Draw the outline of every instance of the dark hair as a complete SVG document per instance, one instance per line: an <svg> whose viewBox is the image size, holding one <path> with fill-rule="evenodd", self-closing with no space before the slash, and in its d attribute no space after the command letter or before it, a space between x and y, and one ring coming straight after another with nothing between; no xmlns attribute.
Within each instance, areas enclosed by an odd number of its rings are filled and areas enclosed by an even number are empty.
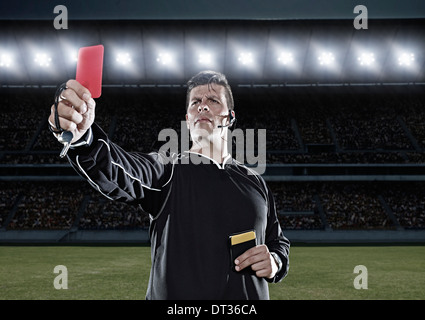
<svg viewBox="0 0 425 320"><path fill-rule="evenodd" d="M190 93L195 87L203 85L211 85L212 83L223 86L225 89L225 95L229 111L234 109L234 102L232 93L231 88L224 74L215 71L207 70L206 71L202 71L197 74L190 79L187 83L186 109L187 112L190 97Z"/></svg>

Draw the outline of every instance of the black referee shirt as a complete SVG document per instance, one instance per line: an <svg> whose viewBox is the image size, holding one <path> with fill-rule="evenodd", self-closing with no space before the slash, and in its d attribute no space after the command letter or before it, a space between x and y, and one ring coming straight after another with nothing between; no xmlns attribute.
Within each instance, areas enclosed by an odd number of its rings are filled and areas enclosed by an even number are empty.
<svg viewBox="0 0 425 320"><path fill-rule="evenodd" d="M150 232L152 265L146 299L234 299L269 299L268 282L278 282L285 276L288 270L289 241L284 237L277 218L273 196L262 177L230 157L222 164L203 156L188 152L170 157L157 153L144 154L126 152L110 141L107 135L94 123L92 129L93 140L89 146L76 148L67 152L70 162L76 171L87 180L97 190L110 199L137 205L150 214L151 220ZM249 230L256 230L256 244L266 244L271 252L278 254L284 264L273 279L258 278L249 268L240 272L233 271L230 256L229 235Z"/></svg>

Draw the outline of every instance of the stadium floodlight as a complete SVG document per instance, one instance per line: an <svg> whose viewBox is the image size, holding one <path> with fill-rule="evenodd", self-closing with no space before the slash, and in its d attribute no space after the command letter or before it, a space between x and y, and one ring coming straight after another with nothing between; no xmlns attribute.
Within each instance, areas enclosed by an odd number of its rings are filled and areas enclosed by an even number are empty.
<svg viewBox="0 0 425 320"><path fill-rule="evenodd" d="M281 64L286 65L292 64L294 60L293 56L291 52L281 52L277 59Z"/></svg>
<svg viewBox="0 0 425 320"><path fill-rule="evenodd" d="M318 58L319 64L325 66L329 66L333 64L335 60L334 54L331 52L322 52L319 56Z"/></svg>
<svg viewBox="0 0 425 320"><path fill-rule="evenodd" d="M198 57L198 63L202 65L211 65L212 63L212 57L210 53L209 53L203 52L205 53L200 53Z"/></svg>
<svg viewBox="0 0 425 320"><path fill-rule="evenodd" d="M402 53L401 53L398 58L398 64L401 66L409 66L414 62L415 58L413 53L409 53L406 52Z"/></svg>
<svg viewBox="0 0 425 320"><path fill-rule="evenodd" d="M76 63L78 60L78 50L72 50L70 54L69 55L69 59L70 63Z"/></svg>
<svg viewBox="0 0 425 320"><path fill-rule="evenodd" d="M157 60L160 64L165 65L170 65L173 61L173 57L170 53L166 52L159 53Z"/></svg>
<svg viewBox="0 0 425 320"><path fill-rule="evenodd" d="M38 64L41 67L49 67L50 63L52 60L50 56L45 53L37 53L35 57L34 62Z"/></svg>
<svg viewBox="0 0 425 320"><path fill-rule="evenodd" d="M0 67L4 68L8 68L12 66L13 62L12 56L10 54L6 53L1 53L0 56Z"/></svg>
<svg viewBox="0 0 425 320"><path fill-rule="evenodd" d="M375 61L374 53L370 52L363 52L358 58L360 65L365 66L371 66Z"/></svg>
<svg viewBox="0 0 425 320"><path fill-rule="evenodd" d="M121 52L117 54L116 59L117 63L121 65L126 65L130 64L132 60L130 54L127 52Z"/></svg>
<svg viewBox="0 0 425 320"><path fill-rule="evenodd" d="M238 58L238 62L239 60L241 64L246 65L252 65L254 60L253 61L253 56L251 52L244 52L240 53L240 54Z"/></svg>

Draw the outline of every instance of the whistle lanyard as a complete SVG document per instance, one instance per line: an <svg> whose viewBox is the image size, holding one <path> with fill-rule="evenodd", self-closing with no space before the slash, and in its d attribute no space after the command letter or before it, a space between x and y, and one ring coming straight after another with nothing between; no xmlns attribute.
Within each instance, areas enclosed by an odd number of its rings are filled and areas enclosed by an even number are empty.
<svg viewBox="0 0 425 320"><path fill-rule="evenodd" d="M55 113L54 117L56 130L52 128L52 127L49 122L48 125L48 127L50 131L56 134L59 134L65 131L65 130L60 127L59 117L58 112L58 106L60 97L62 92L67 89L66 84L67 83L64 83L60 85L56 91L55 95L55 99L54 103Z"/></svg>

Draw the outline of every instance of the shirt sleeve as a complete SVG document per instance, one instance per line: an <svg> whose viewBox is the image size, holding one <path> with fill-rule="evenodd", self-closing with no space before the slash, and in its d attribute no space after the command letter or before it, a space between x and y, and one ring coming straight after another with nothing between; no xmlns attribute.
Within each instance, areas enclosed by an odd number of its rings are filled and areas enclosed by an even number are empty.
<svg viewBox="0 0 425 320"><path fill-rule="evenodd" d="M68 155L68 159L73 168L97 190L107 198L132 204L142 204L151 193L160 193L170 181L172 176L173 159L164 154L156 153L143 154L139 153L127 152L117 145L110 141L105 132L98 125L93 124L91 128L92 141L84 146L74 148L69 150Z"/></svg>
<svg viewBox="0 0 425 320"><path fill-rule="evenodd" d="M282 280L287 274L289 269L289 256L290 242L284 235L281 228L277 215L275 203L274 198L272 192L268 186L266 185L268 197L268 212L266 232L266 238L265 242L270 252L274 252L279 256L282 262L282 266L273 279L265 279L270 282L278 282Z"/></svg>

